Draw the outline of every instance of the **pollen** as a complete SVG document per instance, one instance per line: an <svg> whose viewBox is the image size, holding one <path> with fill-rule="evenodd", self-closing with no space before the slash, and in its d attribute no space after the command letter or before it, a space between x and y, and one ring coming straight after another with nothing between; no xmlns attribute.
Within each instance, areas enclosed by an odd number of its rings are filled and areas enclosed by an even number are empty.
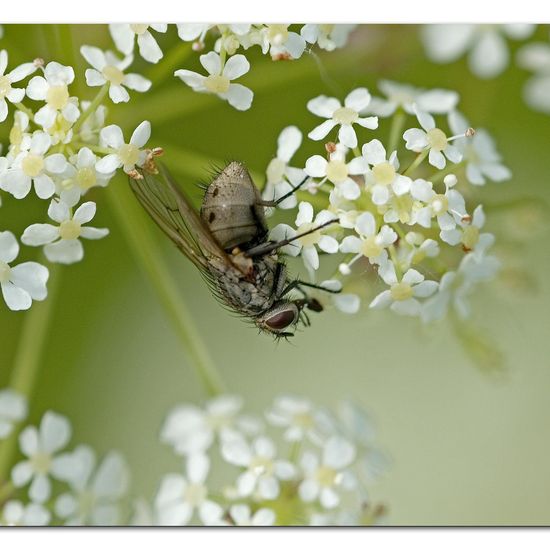
<svg viewBox="0 0 550 550"><path fill-rule="evenodd" d="M344 124L350 125L357 121L359 115L356 111L350 108L346 107L340 107L334 112L332 117L334 121Z"/></svg>
<svg viewBox="0 0 550 550"><path fill-rule="evenodd" d="M376 165L372 168L373 175L377 182L383 185L390 185L395 180L396 172L394 167L389 162L385 161Z"/></svg>
<svg viewBox="0 0 550 550"><path fill-rule="evenodd" d="M469 250L474 249L477 244L479 240L479 228L473 225L468 225L470 226L465 227L463 233L461 241L465 248Z"/></svg>
<svg viewBox="0 0 550 550"><path fill-rule="evenodd" d="M404 282L400 282L395 284L391 286L390 292L392 297L395 301L404 301L410 299L413 295L413 290L410 284Z"/></svg>
<svg viewBox="0 0 550 550"><path fill-rule="evenodd" d="M437 194L431 201L431 205L433 210L436 215L439 215L447 212L449 206L447 197L441 194Z"/></svg>
<svg viewBox="0 0 550 550"><path fill-rule="evenodd" d="M374 236L370 236L363 241L362 247L362 251L363 255L369 258L375 258L379 256L383 251L383 247L377 242L377 238Z"/></svg>
<svg viewBox="0 0 550 550"><path fill-rule="evenodd" d="M428 143L431 149L438 151L444 150L447 146L447 137L445 133L441 130L437 128L433 128L427 132L427 137Z"/></svg>
<svg viewBox="0 0 550 550"><path fill-rule="evenodd" d="M131 29L135 34L140 35L144 34L147 30L149 25L145 24L130 24Z"/></svg>
<svg viewBox="0 0 550 550"><path fill-rule="evenodd" d="M22 161L21 167L23 171L27 176L31 177L35 177L40 174L44 167L44 160L42 156L29 153Z"/></svg>
<svg viewBox="0 0 550 550"><path fill-rule="evenodd" d="M140 153L139 148L134 145L130 144L124 144L118 149L117 154L120 159L125 166L132 166L136 164L139 160L139 155Z"/></svg>
<svg viewBox="0 0 550 550"><path fill-rule="evenodd" d="M31 461L32 467L34 471L40 474L47 474L51 468L52 460L50 453L38 452L32 456Z"/></svg>
<svg viewBox="0 0 550 550"><path fill-rule="evenodd" d="M0 283L5 283L9 281L11 276L11 269L9 265L4 262L0 261Z"/></svg>
<svg viewBox="0 0 550 550"><path fill-rule="evenodd" d="M125 76L123 72L114 66L108 64L102 71L103 76L110 82L115 85L118 86L122 84Z"/></svg>
<svg viewBox="0 0 550 550"><path fill-rule="evenodd" d="M326 466L320 466L316 471L315 476L319 485L326 488L334 486L336 484L338 476L338 472L334 469L330 467Z"/></svg>
<svg viewBox="0 0 550 550"><path fill-rule="evenodd" d="M90 167L83 167L78 170L76 175L76 179L78 186L82 189L88 189L92 187L96 184L97 180L95 170Z"/></svg>
<svg viewBox="0 0 550 550"><path fill-rule="evenodd" d="M326 174L328 178L331 182L336 183L343 182L348 176L348 169L346 165L343 161L339 160L332 160L328 162L326 169Z"/></svg>
<svg viewBox="0 0 550 550"><path fill-rule="evenodd" d="M60 224L59 230L59 234L62 239L67 240L71 240L76 239L80 236L81 232L81 225L77 221L73 220L66 220Z"/></svg>
<svg viewBox="0 0 550 550"><path fill-rule="evenodd" d="M297 240L305 247L313 246L318 243L319 239L320 239L321 235L320 231L313 231L315 232L305 235ZM305 223L300 226L299 230L300 233L304 233L314 228L316 224L312 223Z"/></svg>
<svg viewBox="0 0 550 550"><path fill-rule="evenodd" d="M49 106L56 110L60 110L68 103L69 97L68 89L66 85L60 85L56 86L51 86L48 91L46 97L46 101Z"/></svg>
<svg viewBox="0 0 550 550"><path fill-rule="evenodd" d="M207 90L213 93L219 94L220 93L224 93L228 91L230 84L230 79L222 75L211 75L206 78L204 84Z"/></svg>

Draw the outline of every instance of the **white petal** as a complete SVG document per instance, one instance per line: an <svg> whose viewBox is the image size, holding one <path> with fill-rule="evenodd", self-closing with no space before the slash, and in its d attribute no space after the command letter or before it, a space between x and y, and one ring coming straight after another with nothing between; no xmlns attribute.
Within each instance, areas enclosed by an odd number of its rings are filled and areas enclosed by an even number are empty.
<svg viewBox="0 0 550 550"><path fill-rule="evenodd" d="M367 107L371 99L370 94L366 88L358 88L349 93L344 102L345 107L347 107L357 112L361 111Z"/></svg>
<svg viewBox="0 0 550 550"><path fill-rule="evenodd" d="M29 490L29 495L32 500L39 503L43 503L48 500L51 493L51 484L49 478L45 475L40 474L35 476Z"/></svg>
<svg viewBox="0 0 550 550"><path fill-rule="evenodd" d="M279 136L278 141L277 157L286 163L288 163L300 146L302 141L302 132L295 126L289 126L284 129Z"/></svg>
<svg viewBox="0 0 550 550"><path fill-rule="evenodd" d="M338 242L335 238L326 235L322 235L319 240L318 245L320 249L327 253L332 254L338 252Z"/></svg>
<svg viewBox="0 0 550 550"><path fill-rule="evenodd" d="M201 454L194 454L188 458L187 465L187 474L190 482L195 483L203 483L206 479L210 467L210 463L209 459L207 455Z"/></svg>
<svg viewBox="0 0 550 550"><path fill-rule="evenodd" d="M138 74L132 73L126 75L123 82L124 85L133 90L140 92L145 92L149 90L152 84L152 82L146 78Z"/></svg>
<svg viewBox="0 0 550 550"><path fill-rule="evenodd" d="M355 131L351 125L343 124L340 128L338 135L339 141L344 145L349 148L355 148L357 145L357 137Z"/></svg>
<svg viewBox="0 0 550 550"><path fill-rule="evenodd" d="M331 119L325 121L316 127L308 133L308 137L313 140L318 141L322 139L327 136L330 131L336 126L337 122Z"/></svg>
<svg viewBox="0 0 550 550"><path fill-rule="evenodd" d="M301 252L304 263L306 267L310 267L311 269L316 270L319 268L319 258L317 250L314 246L307 246L303 247Z"/></svg>
<svg viewBox="0 0 550 550"><path fill-rule="evenodd" d="M415 297L420 297L425 298L430 296L436 292L439 284L435 281L424 281L414 286L413 291Z"/></svg>
<svg viewBox="0 0 550 550"><path fill-rule="evenodd" d="M418 316L421 310L420 303L416 299L412 298L407 300L394 302L391 306L392 310L402 315L413 316Z"/></svg>
<svg viewBox="0 0 550 550"><path fill-rule="evenodd" d="M11 472L11 479L15 487L21 487L27 484L30 480L32 478L33 472L30 461L22 461L14 466Z"/></svg>
<svg viewBox="0 0 550 550"><path fill-rule="evenodd" d="M355 447L348 441L339 436L333 436L326 443L323 450L323 464L324 464L337 470L347 467L355 459Z"/></svg>
<svg viewBox="0 0 550 550"><path fill-rule="evenodd" d="M88 201L79 206L79 207L75 212L73 218L76 221L81 224L84 224L90 221L94 218L96 211L96 205L93 201Z"/></svg>
<svg viewBox="0 0 550 550"><path fill-rule="evenodd" d="M223 75L231 80L234 80L242 76L248 72L250 68L250 64L245 56L241 54L230 56L230 58L226 61L223 71Z"/></svg>
<svg viewBox="0 0 550 550"><path fill-rule="evenodd" d="M12 311L26 310L30 308L32 303L32 300L28 292L16 286L9 281L5 283L1 283L2 294L7 305Z"/></svg>
<svg viewBox="0 0 550 550"><path fill-rule="evenodd" d="M152 63L157 63L163 56L162 50L161 50L156 41L150 33L147 30L144 34L138 35L137 40L139 48L139 52L144 59Z"/></svg>
<svg viewBox="0 0 550 550"><path fill-rule="evenodd" d="M404 132L403 137L406 142L406 148L413 151L418 152L422 151L428 144L427 137L425 132L416 128L412 128L414 129L409 129Z"/></svg>
<svg viewBox="0 0 550 550"><path fill-rule="evenodd" d="M34 76L29 82L26 89L27 96L31 99L36 100L45 100L49 89L49 86L45 78L41 76Z"/></svg>
<svg viewBox="0 0 550 550"><path fill-rule="evenodd" d="M174 76L176 76L193 89L198 90L204 90L204 85L205 77L195 72L183 69L180 69L174 72Z"/></svg>
<svg viewBox="0 0 550 550"><path fill-rule="evenodd" d="M248 88L242 85L238 84L230 84L228 91L224 94L220 94L220 96L228 101L231 106L238 110L244 111L249 109L252 103L253 97L253 92Z"/></svg>
<svg viewBox="0 0 550 550"><path fill-rule="evenodd" d="M130 98L129 94L123 86L111 84L109 88L109 97L115 104L124 102L128 102Z"/></svg>
<svg viewBox="0 0 550 550"><path fill-rule="evenodd" d="M100 135L100 142L102 146L106 146L115 149L119 149L124 143L124 139L122 131L120 127L116 125L109 125L101 130Z"/></svg>
<svg viewBox="0 0 550 550"><path fill-rule="evenodd" d="M33 300L42 300L46 298L47 294L46 283L49 276L49 272L47 268L36 262L25 262L12 268L11 273L11 279L14 284L28 293Z"/></svg>
<svg viewBox="0 0 550 550"><path fill-rule="evenodd" d="M109 154L101 159L97 162L96 167L97 171L103 174L111 174L123 165L119 158L117 154Z"/></svg>
<svg viewBox="0 0 550 550"><path fill-rule="evenodd" d="M469 58L469 62L472 72L482 78L491 78L496 76L502 72L507 66L509 57L508 48L504 38L496 31L489 31L483 33L480 40L473 49Z"/></svg>
<svg viewBox="0 0 550 550"><path fill-rule="evenodd" d="M424 276L420 273L414 269L409 269L404 275L402 280L405 283L412 285L420 283L424 280Z"/></svg>
<svg viewBox="0 0 550 550"><path fill-rule="evenodd" d="M39 437L42 450L49 453L55 452L64 447L69 441L71 434L71 427L67 418L51 411L47 411L42 418L39 431Z"/></svg>
<svg viewBox="0 0 550 550"><path fill-rule="evenodd" d="M0 261L7 263L11 262L18 256L19 250L19 246L15 237L12 232L8 231L2 231L0 234Z"/></svg>
<svg viewBox="0 0 550 550"><path fill-rule="evenodd" d="M87 239L94 240L101 239L109 234L109 230L105 228L82 227L80 236Z"/></svg>
<svg viewBox="0 0 550 550"><path fill-rule="evenodd" d="M326 159L319 155L315 155L307 159L305 169L306 174L312 177L324 177L326 174L327 165L328 163Z"/></svg>
<svg viewBox="0 0 550 550"><path fill-rule="evenodd" d="M430 149L429 156L429 164L441 170L446 167L446 161L444 156L442 152L434 149Z"/></svg>
<svg viewBox="0 0 550 550"><path fill-rule="evenodd" d="M67 162L65 156L61 154L57 153L58 154L53 154L48 156L44 161L46 170L51 173L58 174L62 173L67 167Z"/></svg>
<svg viewBox="0 0 550 550"><path fill-rule="evenodd" d="M220 56L216 53L212 51L208 53L200 56L200 63L206 70L210 75L217 75L221 74L221 61Z"/></svg>
<svg viewBox="0 0 550 550"><path fill-rule="evenodd" d="M375 235L376 231L376 223L373 215L369 212L364 212L357 218L356 225L356 230L362 235L367 237Z"/></svg>
<svg viewBox="0 0 550 550"><path fill-rule="evenodd" d="M423 27L423 37L427 52L430 58L436 62L445 63L455 60L467 49L472 36L475 31L475 25L471 24L430 24Z"/></svg>
<svg viewBox="0 0 550 550"><path fill-rule="evenodd" d="M362 245L362 240L357 237L353 236L346 236L342 241L340 245L340 251L344 253L357 253L361 251Z"/></svg>
<svg viewBox="0 0 550 550"><path fill-rule="evenodd" d="M146 120L141 123L134 131L132 135L130 140L130 144L134 145L140 148L144 146L150 138L151 132L151 127L150 122Z"/></svg>
<svg viewBox="0 0 550 550"><path fill-rule="evenodd" d="M105 67L107 63L105 57L105 55L102 50L96 47L84 45L80 48L80 52L87 62L96 70L101 72Z"/></svg>
<svg viewBox="0 0 550 550"><path fill-rule="evenodd" d="M51 244L47 244L44 248L44 252L48 260L55 263L71 264L82 260L84 253L82 245L78 239L72 240L61 240Z"/></svg>
<svg viewBox="0 0 550 550"><path fill-rule="evenodd" d="M325 118L331 118L333 114L337 109L341 107L341 103L336 99L322 95L310 100L307 104L307 109L314 114L320 117Z"/></svg>

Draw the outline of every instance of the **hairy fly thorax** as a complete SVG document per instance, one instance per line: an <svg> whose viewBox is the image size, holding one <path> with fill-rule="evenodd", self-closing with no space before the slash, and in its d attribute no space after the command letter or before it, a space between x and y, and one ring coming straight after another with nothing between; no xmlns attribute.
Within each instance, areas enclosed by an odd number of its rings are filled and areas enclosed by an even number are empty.
<svg viewBox="0 0 550 550"><path fill-rule="evenodd" d="M299 320L309 325L309 320L305 310L322 311L318 300L310 299L302 287L321 287L296 280L289 280L284 262L279 258L278 251L283 245L321 228L316 227L301 235L278 242L269 241L264 207L273 207L286 198L282 197L276 201L264 201L244 165L238 162L231 162L217 175L206 189L199 215L163 166L158 173L150 173L144 170L141 178L131 179L131 186L140 202L157 224L208 279L223 302L237 312L253 320L259 328L276 336L291 336L287 329L296 326ZM292 289L302 293L302 299L291 298Z"/></svg>

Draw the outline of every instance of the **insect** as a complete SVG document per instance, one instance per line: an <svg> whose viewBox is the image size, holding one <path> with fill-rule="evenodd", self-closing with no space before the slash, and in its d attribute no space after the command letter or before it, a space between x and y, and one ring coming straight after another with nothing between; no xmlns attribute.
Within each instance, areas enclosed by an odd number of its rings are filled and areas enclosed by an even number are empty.
<svg viewBox="0 0 550 550"><path fill-rule="evenodd" d="M304 287L316 288L329 292L339 292L295 279L289 279L284 261L279 258L278 252L281 247L337 221L332 220L293 237L276 242L269 240L265 212L265 207L274 207L294 192L303 182L298 185L289 193L272 202L263 200L248 171L242 163L230 162L206 188L199 214L164 166L159 164L157 174L144 171L138 179L130 179L131 186L140 203L160 228L201 272L214 293L233 310L252 320L259 329L279 337L294 336L290 329L295 328L300 320L308 327L310 323L305 310L320 312L323 308L317 299L309 297ZM294 288L303 298L293 299L289 296Z"/></svg>

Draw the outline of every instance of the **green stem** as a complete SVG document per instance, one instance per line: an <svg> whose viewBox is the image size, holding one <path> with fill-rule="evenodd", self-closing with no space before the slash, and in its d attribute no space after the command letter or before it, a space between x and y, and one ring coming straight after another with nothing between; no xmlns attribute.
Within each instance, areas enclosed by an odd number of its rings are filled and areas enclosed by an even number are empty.
<svg viewBox="0 0 550 550"><path fill-rule="evenodd" d="M179 290L152 234L150 229L151 225L127 186L121 180L112 182L107 191L107 196L113 211L136 259L148 277L156 292L199 378L204 385L208 393L213 396L223 393L224 385L219 374L214 365L206 345L199 334L187 305L183 299Z"/></svg>
<svg viewBox="0 0 550 550"><path fill-rule="evenodd" d="M84 142L76 141L71 141L71 146L75 147L79 149L85 147L89 148L92 151L96 153L100 154L109 155L117 151L104 147L96 146L92 144Z"/></svg>
<svg viewBox="0 0 550 550"><path fill-rule="evenodd" d="M84 112L76 122L73 128L74 135L76 135L78 131L87 118L97 109L102 102L106 95L109 89L110 83L106 82L100 89L98 93Z"/></svg>
<svg viewBox="0 0 550 550"><path fill-rule="evenodd" d="M42 355L61 277L61 267L57 264L53 264L50 268L47 299L41 303L33 303L31 309L26 313L13 364L10 378L9 387L26 397L29 402L32 396L40 367L42 363ZM17 435L15 429L7 440L0 447L0 480L7 480L9 476L9 468L16 449Z"/></svg>
<svg viewBox="0 0 550 550"><path fill-rule="evenodd" d="M427 156L429 152L429 149L425 149L425 150L418 154L416 158L406 170L405 169L404 175L408 175L412 173L424 160Z"/></svg>
<svg viewBox="0 0 550 550"><path fill-rule="evenodd" d="M431 183L436 183L443 180L447 174L456 172L459 169L465 164L465 160L455 164L448 163L445 169L442 170L433 175L430 179Z"/></svg>
<svg viewBox="0 0 550 550"><path fill-rule="evenodd" d="M16 103L15 106L16 108L24 113L28 116L30 121L34 122L34 114L31 110L21 103Z"/></svg>
<svg viewBox="0 0 550 550"><path fill-rule="evenodd" d="M399 138L402 132L406 118L406 113L400 108L398 108L393 117L391 126L390 131L388 153L389 154L395 150L396 150Z"/></svg>

